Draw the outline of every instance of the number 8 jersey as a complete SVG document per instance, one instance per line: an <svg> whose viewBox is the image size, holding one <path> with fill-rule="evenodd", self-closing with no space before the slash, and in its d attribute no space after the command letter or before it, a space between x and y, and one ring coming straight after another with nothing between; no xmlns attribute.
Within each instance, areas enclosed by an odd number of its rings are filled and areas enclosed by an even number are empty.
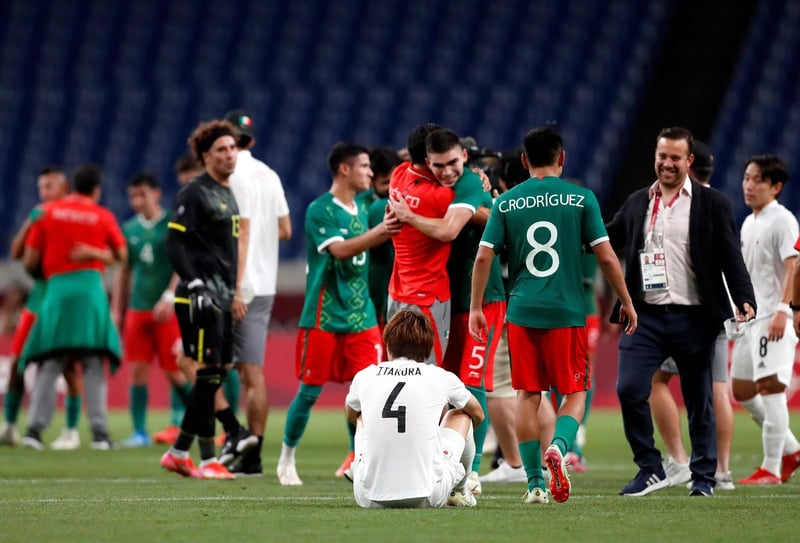
<svg viewBox="0 0 800 543"><path fill-rule="evenodd" d="M548 329L585 325L586 310L584 300L581 262L584 244L592 246L608 240L599 205L592 191L555 177L545 177L541 179L529 179L498 197L494 205L480 244L498 253L508 251L509 295L506 320L515 324L531 328Z"/></svg>
<svg viewBox="0 0 800 543"><path fill-rule="evenodd" d="M338 260L327 251L329 244L361 235L368 231L368 199L358 196L351 208L337 199L330 193L325 193L310 204L306 212L305 227L307 258L306 294L299 324L300 328L313 328L336 333L359 332L377 326L375 310L369 297L368 282L368 252L363 252L351 258Z"/></svg>

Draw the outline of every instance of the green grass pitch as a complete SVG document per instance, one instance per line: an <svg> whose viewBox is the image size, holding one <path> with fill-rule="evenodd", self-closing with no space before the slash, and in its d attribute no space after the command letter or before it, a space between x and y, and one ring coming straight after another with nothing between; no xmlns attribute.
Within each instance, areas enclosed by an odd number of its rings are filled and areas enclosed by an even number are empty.
<svg viewBox="0 0 800 543"><path fill-rule="evenodd" d="M573 493L567 503L532 507L521 503L525 485L485 485L476 509L377 511L360 510L354 503L350 483L332 476L344 456L347 444L344 417L339 411L315 411L298 452L298 471L305 484L301 487L281 488L274 475L285 412L274 411L270 417L264 453L264 478L217 482L185 479L159 469L158 462L163 446L102 452L87 449L88 435L84 429L82 450L41 452L0 447L0 540L6 543L27 542L216 542L312 541L317 542L440 542L453 543L503 541L572 542L674 542L795 541L800 525L800 475L779 487L739 487L733 492L719 491L712 499L690 498L685 488L667 489L642 498L620 497L617 492L635 473L618 411L595 411L590 415L586 451L590 471L572 476ZM737 413L732 465L735 480L750 474L761 458L760 431L742 412ZM131 428L125 412L111 414L113 437L123 439ZM48 444L57 434L64 417L60 412L43 440ZM166 414L152 413L149 428L158 429L166 422ZM792 413L794 428L800 428L800 413Z"/></svg>

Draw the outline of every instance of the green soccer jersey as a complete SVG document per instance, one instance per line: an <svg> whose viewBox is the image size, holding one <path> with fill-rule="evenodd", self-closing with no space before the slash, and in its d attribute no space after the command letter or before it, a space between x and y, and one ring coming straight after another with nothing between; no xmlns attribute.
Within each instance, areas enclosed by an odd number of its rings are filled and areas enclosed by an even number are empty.
<svg viewBox="0 0 800 543"><path fill-rule="evenodd" d="M305 229L307 252L307 271L305 300L299 323L301 328L313 328L336 333L349 333L362 331L377 325L374 306L369 297L368 280L369 260L367 251L344 260L335 259L326 249L332 243L359 236L368 230L368 201L358 198L352 208L339 201L330 193L325 193L310 204L306 212Z"/></svg>
<svg viewBox="0 0 800 543"><path fill-rule="evenodd" d="M530 179L501 195L496 201L480 244L499 252L504 247L508 250L509 268L509 293L507 320L515 324L532 328L547 329L585 325L586 310L584 298L581 261L584 243L593 246L608 239L597 200L591 191L554 177Z"/></svg>
<svg viewBox="0 0 800 543"><path fill-rule="evenodd" d="M453 314L469 312L470 304L472 275L474 263L483 229L471 223L467 223L451 245L451 251L447 265L447 269L450 281L451 303L451 310ZM483 304L500 301L505 301L506 295L502 277L501 261L497 258L493 259L483 301ZM492 208L492 199L490 194L481 189L480 205L488 209Z"/></svg>
<svg viewBox="0 0 800 543"><path fill-rule="evenodd" d="M391 276L394 259L394 249L391 239L369 250L369 291L370 297L375 307L376 315L380 322L386 322L388 299L388 287ZM388 202L388 196L372 201L369 205L369 227L371 228L381 223L385 213L385 208Z"/></svg>
<svg viewBox="0 0 800 543"><path fill-rule="evenodd" d="M142 215L137 215L123 224L122 230L126 239L129 253L128 266L132 272L132 287L129 305L131 309L143 311L150 310L154 307L169 284L173 273L167 252L166 245L169 217L163 212L152 220L145 219Z"/></svg>

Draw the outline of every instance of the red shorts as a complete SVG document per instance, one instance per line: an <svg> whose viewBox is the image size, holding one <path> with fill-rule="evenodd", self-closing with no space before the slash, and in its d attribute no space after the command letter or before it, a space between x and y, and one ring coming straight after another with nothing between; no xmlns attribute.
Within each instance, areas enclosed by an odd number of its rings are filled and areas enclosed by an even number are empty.
<svg viewBox="0 0 800 543"><path fill-rule="evenodd" d="M586 316L587 346L587 351L590 356L596 353L600 338L600 318L599 314L592 314Z"/></svg>
<svg viewBox="0 0 800 543"><path fill-rule="evenodd" d="M444 355L443 368L457 375L465 385L475 387L485 386L485 390L493 391L494 363L495 354L502 333L506 310L506 302L500 301L483 305L483 312L487 322L489 332L486 343L480 343L469 334L469 313L459 313L452 316L448 345Z"/></svg>
<svg viewBox="0 0 800 543"><path fill-rule="evenodd" d="M375 326L367 330L351 333L334 333L317 329L299 328L296 347L296 375L305 385L320 386L328 382L344 383L352 380L356 373L370 365L377 364L382 361L383 353L379 328Z"/></svg>
<svg viewBox="0 0 800 543"><path fill-rule="evenodd" d="M177 364L177 358L182 352L180 331L177 318L174 313L169 319L163 322L155 322L152 311L129 310L126 313L123 335L124 351L124 362L151 363L155 357L158 357L160 367L167 372L179 371Z"/></svg>
<svg viewBox="0 0 800 543"><path fill-rule="evenodd" d="M537 329L525 327L508 322L507 329L513 388L530 392L547 391L552 387L563 395L587 390L591 387L587 350L587 336L585 327L573 327L550 329Z"/></svg>
<svg viewBox="0 0 800 543"><path fill-rule="evenodd" d="M22 312L16 329L12 339L10 355L18 358L21 354L30 331L36 319L36 314L25 307Z"/></svg>

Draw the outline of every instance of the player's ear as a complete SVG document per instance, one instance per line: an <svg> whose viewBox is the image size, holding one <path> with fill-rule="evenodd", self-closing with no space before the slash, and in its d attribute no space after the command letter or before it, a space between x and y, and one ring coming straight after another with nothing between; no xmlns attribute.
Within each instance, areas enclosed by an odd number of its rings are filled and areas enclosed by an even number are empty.
<svg viewBox="0 0 800 543"><path fill-rule="evenodd" d="M520 157L523 166L527 171L529 168L529 163L525 152L522 152Z"/></svg>
<svg viewBox="0 0 800 543"><path fill-rule="evenodd" d="M562 149L559 154L557 161L557 165L560 167L563 167L565 163L565 154L566 156L565 150Z"/></svg>

